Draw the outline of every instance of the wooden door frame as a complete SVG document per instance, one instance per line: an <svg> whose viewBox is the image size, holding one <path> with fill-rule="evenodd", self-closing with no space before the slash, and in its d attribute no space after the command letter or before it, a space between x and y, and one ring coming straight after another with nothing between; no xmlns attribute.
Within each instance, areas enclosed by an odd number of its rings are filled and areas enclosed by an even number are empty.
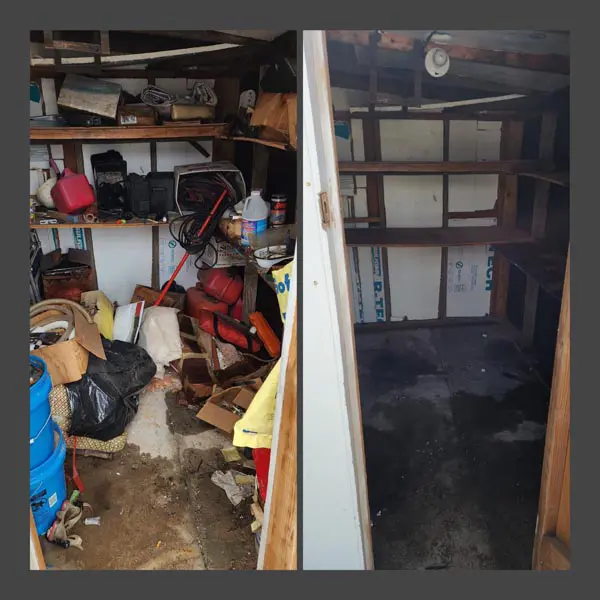
<svg viewBox="0 0 600 600"><path fill-rule="evenodd" d="M562 301L557 340L546 436L539 505L533 556L533 568L537 570L569 570L570 566L570 248L567 257Z"/></svg>
<svg viewBox="0 0 600 600"><path fill-rule="evenodd" d="M369 570L373 568L373 558L360 401L344 225L341 202L325 31L304 31L303 36L303 159L302 268L303 294L302 347L303 355L302 412L303 426L302 547L303 570Z"/></svg>

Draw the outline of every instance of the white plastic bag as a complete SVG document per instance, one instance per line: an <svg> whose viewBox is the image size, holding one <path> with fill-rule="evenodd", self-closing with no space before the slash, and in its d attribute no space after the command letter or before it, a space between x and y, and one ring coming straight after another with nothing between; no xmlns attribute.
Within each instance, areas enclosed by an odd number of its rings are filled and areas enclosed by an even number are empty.
<svg viewBox="0 0 600 600"><path fill-rule="evenodd" d="M178 309L159 306L146 309L143 315L139 336L138 345L145 349L155 362L157 369L156 377L162 379L164 375L164 369L169 363L182 357L183 350L177 316Z"/></svg>

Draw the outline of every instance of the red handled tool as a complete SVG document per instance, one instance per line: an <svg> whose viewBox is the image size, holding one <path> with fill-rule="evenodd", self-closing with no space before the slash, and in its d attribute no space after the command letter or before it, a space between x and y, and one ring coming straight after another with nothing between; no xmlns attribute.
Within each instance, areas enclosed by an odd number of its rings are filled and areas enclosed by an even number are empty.
<svg viewBox="0 0 600 600"><path fill-rule="evenodd" d="M161 292L160 296L155 302L154 306L159 306L168 292L168 291L190 255L187 251L182 258L170 279ZM209 224L217 210L227 194L227 190L224 190L214 205L199 231L196 237L200 238Z"/></svg>

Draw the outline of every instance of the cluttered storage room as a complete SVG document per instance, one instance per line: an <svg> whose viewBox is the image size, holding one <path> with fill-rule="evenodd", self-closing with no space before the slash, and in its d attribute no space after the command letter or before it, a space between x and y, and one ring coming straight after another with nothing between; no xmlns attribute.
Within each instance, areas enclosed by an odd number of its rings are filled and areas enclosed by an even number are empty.
<svg viewBox="0 0 600 600"><path fill-rule="evenodd" d="M374 561L375 569L566 569L570 566L569 381L569 34L563 31L391 31L326 31L329 70L353 316Z"/></svg>
<svg viewBox="0 0 600 600"><path fill-rule="evenodd" d="M32 569L223 570L296 569L296 375L295 371L296 113L296 34L292 31L243 30L179 31L30 31L30 565Z"/></svg>

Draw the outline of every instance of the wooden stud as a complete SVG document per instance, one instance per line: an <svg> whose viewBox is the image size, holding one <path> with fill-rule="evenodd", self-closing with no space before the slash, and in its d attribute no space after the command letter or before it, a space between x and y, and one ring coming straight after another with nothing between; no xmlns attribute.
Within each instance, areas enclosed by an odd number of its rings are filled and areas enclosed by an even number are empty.
<svg viewBox="0 0 600 600"><path fill-rule="evenodd" d="M535 569L543 569L547 560L542 549L546 536L556 536L559 522L565 477L569 477L570 465L568 461L569 455L570 422L570 256L569 250L567 261L563 291L563 297L558 330L548 418L538 514L533 557L533 565ZM564 521L560 526L563 536L566 526Z"/></svg>
<svg viewBox="0 0 600 600"><path fill-rule="evenodd" d="M422 175L431 174L517 174L531 171L542 166L538 161L516 160L490 161L462 162L458 161L420 162L415 161L403 162L382 161L378 162L371 161L357 162L340 161L339 166L339 173L366 174L375 173L381 175L386 174L399 175L418 174Z"/></svg>
<svg viewBox="0 0 600 600"><path fill-rule="evenodd" d="M270 512L266 529L265 552L263 564L263 570L297 570L297 331L296 318L294 318L286 369L281 415L273 481L269 487L270 501Z"/></svg>
<svg viewBox="0 0 600 600"><path fill-rule="evenodd" d="M159 242L160 232L158 226L152 226L151 269L151 288L158 291L160 287L160 246ZM158 170L157 145L156 141L150 141L150 170L155 173ZM155 85L155 77L148 77L148 85Z"/></svg>
<svg viewBox="0 0 600 600"><path fill-rule="evenodd" d="M537 308L539 296L539 283L533 278L527 275L526 290L524 301L522 336L522 345L527 348L532 346L535 337ZM550 186L548 181L536 179L531 231L534 238L539 239L545 235ZM539 161L552 161L554 152L554 141L556 128L557 116L556 112L545 112L542 117L539 146Z"/></svg>
<svg viewBox="0 0 600 600"><path fill-rule="evenodd" d="M347 246L413 247L434 247L495 244L529 242L533 241L529 232L511 228L481 226L479 227L465 226L467 227L435 228L390 228L346 229L345 234Z"/></svg>
<svg viewBox="0 0 600 600"><path fill-rule="evenodd" d="M513 175L500 175L498 179L497 220L498 225L502 227L515 228L517 220L517 206L518 178ZM492 282L492 291L490 301L490 314L505 317L507 313L507 307L510 271L510 264L505 257L495 253L493 267ZM523 123L519 121L504 121L502 125L500 155L501 159L519 159L521 154L523 135Z"/></svg>
<svg viewBox="0 0 600 600"><path fill-rule="evenodd" d="M447 299L448 277L448 247L441 247L441 261L440 282L438 308L438 319L445 319L447 316ZM449 214L449 176L444 173L443 178L442 211L442 228L448 228ZM450 121L443 121L443 161L449 161Z"/></svg>
<svg viewBox="0 0 600 600"><path fill-rule="evenodd" d="M232 78L217 78L215 81L215 93L218 99L216 118L223 123L228 116L237 115L238 111L240 94L240 80ZM213 143L213 161L235 161L235 144L236 143L216 138Z"/></svg>

